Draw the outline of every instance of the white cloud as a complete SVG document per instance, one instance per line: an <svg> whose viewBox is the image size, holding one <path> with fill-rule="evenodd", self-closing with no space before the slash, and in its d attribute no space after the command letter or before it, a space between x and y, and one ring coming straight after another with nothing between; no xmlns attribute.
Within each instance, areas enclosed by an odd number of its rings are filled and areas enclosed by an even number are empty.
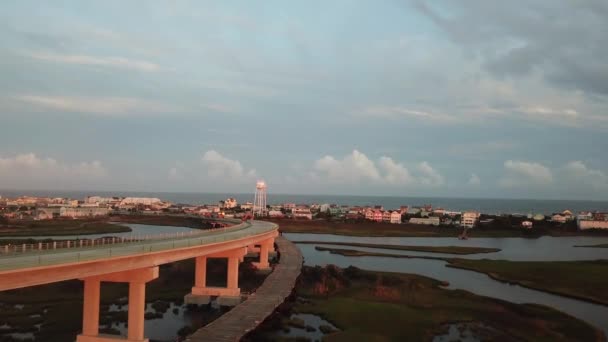
<svg viewBox="0 0 608 342"><path fill-rule="evenodd" d="M16 96L12 99L22 104L30 105L40 109L82 113L89 113L103 115L122 115L143 114L165 112L183 111L183 109L178 108L154 101L135 98L121 97L85 97L63 96L55 96L33 95L28 94Z"/></svg>
<svg viewBox="0 0 608 342"><path fill-rule="evenodd" d="M478 186L481 184L481 181L478 175L474 173L472 173L468 181L468 183L469 185Z"/></svg>
<svg viewBox="0 0 608 342"><path fill-rule="evenodd" d="M238 160L233 160L226 157L214 150L210 150L205 152L202 158L203 163L206 167L208 176L213 179L220 179L238 181L250 181L256 178L256 172L254 169L246 170Z"/></svg>
<svg viewBox="0 0 608 342"><path fill-rule="evenodd" d="M325 174L330 180L345 183L357 182L363 180L379 180L380 176L379 172L373 161L372 161L364 154L356 150L341 160L337 160L331 156L326 156L316 161L314 165L315 170Z"/></svg>
<svg viewBox="0 0 608 342"><path fill-rule="evenodd" d="M310 176L311 181L321 181L323 180L336 183L344 183L353 184L361 182L368 182L386 185L415 185L438 186L444 184L444 178L426 162L418 163L414 169L416 171L413 175L404 164L396 162L391 158L383 155L376 163L357 150L353 150L355 151L341 159L337 159L329 155L317 160L314 164L314 171Z"/></svg>
<svg viewBox="0 0 608 342"><path fill-rule="evenodd" d="M380 167L384 170L385 174L384 179L387 183L392 184L410 184L415 182L414 178L409 171L403 164L394 162L391 158L384 156L380 158L378 163Z"/></svg>
<svg viewBox="0 0 608 342"><path fill-rule="evenodd" d="M4 188L27 188L38 187L51 188L67 182L72 184L74 183L87 182L102 179L108 175L107 171L99 161L72 163L62 162L52 158L42 158L33 153L28 153L4 158L0 156L0 186Z"/></svg>
<svg viewBox="0 0 608 342"><path fill-rule="evenodd" d="M82 55L74 55L60 54L49 52L37 52L33 53L26 53L27 56L35 59L58 63L84 65L100 66L136 70L146 72L155 72L161 70L161 67L157 64L152 62L121 57L107 56L102 57L98 56Z"/></svg>
<svg viewBox="0 0 608 342"><path fill-rule="evenodd" d="M506 187L516 187L534 185L542 186L550 184L553 182L553 175L550 169L540 163L508 160L503 164L506 172L505 176L499 181L499 185Z"/></svg>
<svg viewBox="0 0 608 342"><path fill-rule="evenodd" d="M608 177L603 171L588 168L582 161L571 161L564 166L560 171L566 182L573 184L585 185L586 186L596 190L608 188Z"/></svg>
<svg viewBox="0 0 608 342"><path fill-rule="evenodd" d="M360 115L376 118L380 118L396 120L409 118L418 120L429 121L436 123L451 123L459 121L462 121L462 118L447 114L408 108L393 106L371 106L359 111Z"/></svg>
<svg viewBox="0 0 608 342"><path fill-rule="evenodd" d="M439 174L436 170L432 168L428 162L424 161L417 166L418 171L420 172L420 176L418 178L420 183L426 185L438 186L443 184L444 180L443 176Z"/></svg>

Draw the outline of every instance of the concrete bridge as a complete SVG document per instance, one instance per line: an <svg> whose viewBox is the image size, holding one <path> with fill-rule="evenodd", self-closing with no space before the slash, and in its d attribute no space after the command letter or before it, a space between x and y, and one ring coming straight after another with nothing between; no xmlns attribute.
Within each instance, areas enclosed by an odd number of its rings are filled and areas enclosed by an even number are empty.
<svg viewBox="0 0 608 342"><path fill-rule="evenodd" d="M84 280L83 331L77 338L77 342L103 342L119 340L133 342L147 341L144 334L145 293L146 283L158 277L159 265L191 258L196 259L195 280L191 292L185 296L186 303L199 304L208 303L211 296L218 296L218 302L223 305L237 305L240 301L240 290L238 286L238 266L248 252L259 252L260 258L255 265L262 270L269 270L268 254L273 248L275 239L278 235L278 225L261 221L251 221L224 228L198 231L192 234L180 234L126 238L97 241L81 240L64 243L58 248L57 243L14 246L0 250L0 280L0 291L75 279ZM128 311L128 332L127 339L99 335L100 282L129 282ZM224 258L228 259L227 286L223 288L206 286L206 272L207 258Z"/></svg>

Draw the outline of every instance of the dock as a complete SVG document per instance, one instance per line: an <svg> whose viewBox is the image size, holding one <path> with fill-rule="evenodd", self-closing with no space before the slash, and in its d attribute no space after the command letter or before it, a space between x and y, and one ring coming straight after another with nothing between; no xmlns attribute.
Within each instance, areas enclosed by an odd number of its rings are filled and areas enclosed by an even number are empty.
<svg viewBox="0 0 608 342"><path fill-rule="evenodd" d="M280 257L279 262L265 280L263 284L243 302L214 321L198 330L184 341L191 342L230 342L239 341L242 337L255 328L274 312L276 308L284 302L286 298L290 296L295 286L302 267L303 259L301 252L293 243L279 235L275 240Z"/></svg>

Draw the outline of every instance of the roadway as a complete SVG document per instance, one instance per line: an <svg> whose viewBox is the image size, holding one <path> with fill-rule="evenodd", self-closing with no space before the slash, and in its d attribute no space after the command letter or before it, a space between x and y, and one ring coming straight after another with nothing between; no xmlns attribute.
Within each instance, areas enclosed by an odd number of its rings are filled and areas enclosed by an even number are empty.
<svg viewBox="0 0 608 342"><path fill-rule="evenodd" d="M64 280L88 277L110 272L115 272L144 267L149 267L203 255L217 253L230 248L246 247L266 238L276 236L278 227L275 223L260 221L251 221L230 227L207 231L203 230L195 235L176 236L149 240L138 240L115 244L80 247L74 247L67 249L35 250L22 253L13 253L0 256L0 291L10 289L47 283ZM22 279L13 279L18 276Z"/></svg>

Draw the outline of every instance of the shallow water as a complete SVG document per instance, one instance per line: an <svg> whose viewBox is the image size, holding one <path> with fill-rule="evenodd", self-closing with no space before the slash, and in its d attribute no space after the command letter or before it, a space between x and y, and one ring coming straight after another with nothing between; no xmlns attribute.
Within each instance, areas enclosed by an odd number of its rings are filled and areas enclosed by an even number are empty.
<svg viewBox="0 0 608 342"><path fill-rule="evenodd" d="M604 306L559 296L514 285L498 282L484 274L460 269L446 267L446 262L439 260L415 259L404 259L385 257L348 257L314 249L315 244L298 244L304 256L306 265L312 266L333 264L342 267L355 266L367 270L396 272L417 274L449 282L448 288L466 290L476 294L500 299L516 303L533 303L547 305L585 321L603 330L608 337L608 306ZM540 260L551 260L552 253L541 259L541 253L524 250L530 241L511 241L507 244L496 242L492 245L476 243L469 246L490 247L503 246L507 254L519 256L524 255L537 255ZM355 237L329 236L332 241L370 242L388 244L414 244L410 241L396 241L393 239L410 239L408 238L361 238ZM328 235L284 234L289 240L313 240L322 241ZM445 240L445 238L414 238L419 245L437 245L434 240ZM569 250L558 254L558 260L582 260L582 254L574 255L572 259L567 258L570 254ZM590 252L591 259L608 258L605 254L608 250ZM569 245L579 238L558 238L567 240L560 241L561 245ZM393 250L373 249L376 251L398 254ZM579 248L586 250L598 250L598 248ZM585 243L605 243L598 240ZM421 253L427 255L444 255L432 253ZM336 240L336 238L348 238L348 240ZM465 241L477 242L477 238ZM461 240L449 239L456 243ZM413 251L403 253L413 255ZM489 258L490 254L481 254ZM553 242L542 242L547 245ZM510 238L514 239L527 240L520 238ZM338 246L342 248L349 248L344 246Z"/></svg>
<svg viewBox="0 0 608 342"><path fill-rule="evenodd" d="M517 261L563 261L608 259L608 248L593 248L573 247L577 245L591 245L608 243L608 237L590 237L586 236L566 237L557 237L545 236L538 238L471 238L467 240L460 240L456 238L443 237L431 238L407 237L358 237L323 234L312 234L284 233L285 237L292 241L350 242L396 245L429 246L458 246L496 248L502 250L495 253L486 253L467 255L442 254L423 252L388 250L381 251L394 254L441 256L451 256L474 259L499 259ZM355 248L361 250L379 251L377 249L368 249L357 247L339 246L339 248Z"/></svg>
<svg viewBox="0 0 608 342"><path fill-rule="evenodd" d="M320 317L316 315L310 314L292 314L289 319L297 318L302 319L306 326L314 327L315 331L308 331L305 329L289 326L289 332L281 331L276 332L276 335L295 338L296 337L305 337L313 341L321 341L325 334L319 329L320 326L325 325L329 326L335 330L338 330L334 325Z"/></svg>

